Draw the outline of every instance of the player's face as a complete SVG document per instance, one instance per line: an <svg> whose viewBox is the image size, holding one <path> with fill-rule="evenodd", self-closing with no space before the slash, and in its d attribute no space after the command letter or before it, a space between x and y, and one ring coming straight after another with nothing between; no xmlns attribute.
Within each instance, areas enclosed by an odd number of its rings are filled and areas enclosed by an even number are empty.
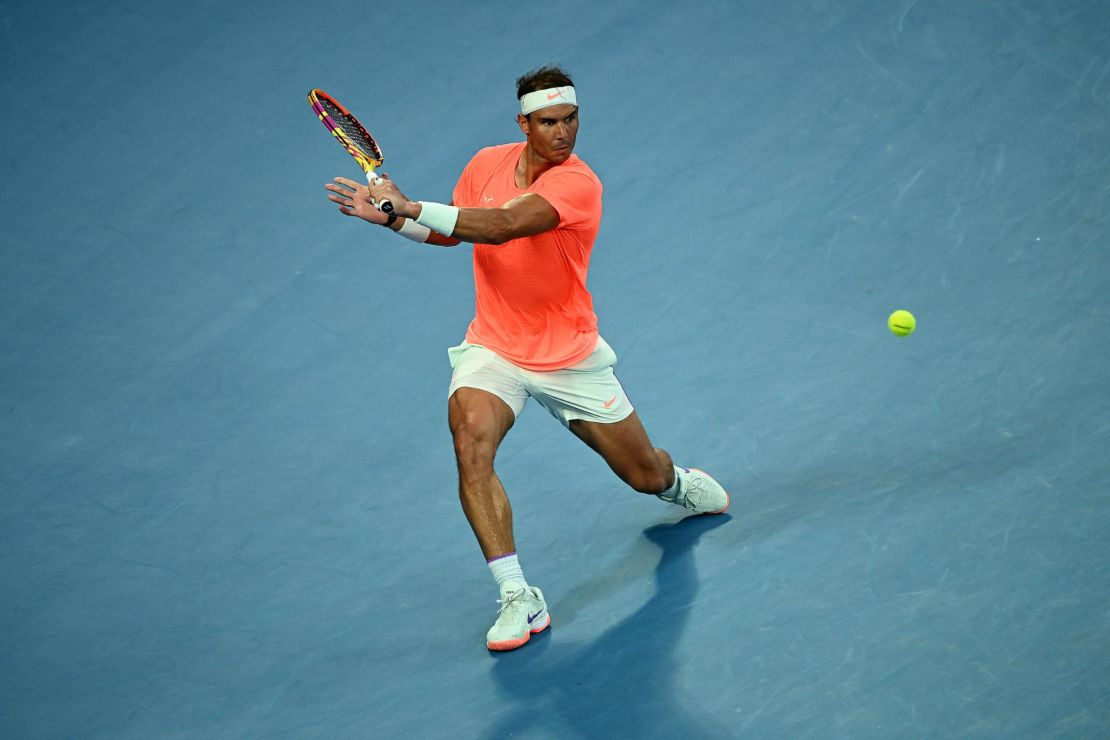
<svg viewBox="0 0 1110 740"><path fill-rule="evenodd" d="M529 118L519 116L518 121L532 148L541 158L558 164L569 158L574 148L579 125L578 110L577 106L565 104L544 108L533 112Z"/></svg>

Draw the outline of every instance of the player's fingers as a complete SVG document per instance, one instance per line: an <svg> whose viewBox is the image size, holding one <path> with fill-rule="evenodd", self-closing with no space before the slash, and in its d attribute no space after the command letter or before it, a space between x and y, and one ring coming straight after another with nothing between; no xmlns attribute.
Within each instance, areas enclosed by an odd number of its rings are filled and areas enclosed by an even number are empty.
<svg viewBox="0 0 1110 740"><path fill-rule="evenodd" d="M350 189L337 186L333 185L329 185L324 187L331 192L342 196L349 197L353 196L354 192Z"/></svg>
<svg viewBox="0 0 1110 740"><path fill-rule="evenodd" d="M342 177L337 177L333 180L346 186L351 189L357 189L360 185L360 184L352 180Z"/></svg>

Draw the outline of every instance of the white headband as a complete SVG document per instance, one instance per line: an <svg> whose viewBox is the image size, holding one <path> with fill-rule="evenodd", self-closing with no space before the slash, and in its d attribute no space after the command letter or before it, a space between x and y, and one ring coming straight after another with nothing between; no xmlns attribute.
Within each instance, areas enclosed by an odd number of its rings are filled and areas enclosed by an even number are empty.
<svg viewBox="0 0 1110 740"><path fill-rule="evenodd" d="M541 90L525 94L520 100L521 104L521 115L526 116L537 110L555 105L566 104L577 105L575 89L572 85Z"/></svg>

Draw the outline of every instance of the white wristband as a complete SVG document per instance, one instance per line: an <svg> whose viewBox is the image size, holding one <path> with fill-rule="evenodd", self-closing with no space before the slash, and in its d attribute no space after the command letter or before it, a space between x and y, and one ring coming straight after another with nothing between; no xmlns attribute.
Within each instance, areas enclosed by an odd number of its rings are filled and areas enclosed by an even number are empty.
<svg viewBox="0 0 1110 740"><path fill-rule="evenodd" d="M426 243L432 231L425 226L417 223L411 219L405 219L396 233L406 238L419 243Z"/></svg>
<svg viewBox="0 0 1110 740"><path fill-rule="evenodd" d="M421 201L421 213L415 222L446 236L451 236L453 232L459 216L459 208L439 203Z"/></svg>

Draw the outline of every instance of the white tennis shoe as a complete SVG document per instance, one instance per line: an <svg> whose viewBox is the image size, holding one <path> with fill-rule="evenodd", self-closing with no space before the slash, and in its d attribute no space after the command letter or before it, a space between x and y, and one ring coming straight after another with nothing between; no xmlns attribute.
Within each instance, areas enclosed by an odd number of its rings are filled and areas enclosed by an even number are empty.
<svg viewBox="0 0 1110 740"><path fill-rule="evenodd" d="M730 497L723 487L715 480L701 469L675 468L680 484L676 492L669 495L665 492L657 496L663 500L683 507L698 514L717 514L724 513L730 505Z"/></svg>
<svg viewBox="0 0 1110 740"><path fill-rule="evenodd" d="M495 623L487 633L487 648L496 651L505 651L518 648L528 642L531 635L545 630L552 622L541 590L536 587L525 587L523 583L516 581L509 581L502 584L499 615Z"/></svg>

